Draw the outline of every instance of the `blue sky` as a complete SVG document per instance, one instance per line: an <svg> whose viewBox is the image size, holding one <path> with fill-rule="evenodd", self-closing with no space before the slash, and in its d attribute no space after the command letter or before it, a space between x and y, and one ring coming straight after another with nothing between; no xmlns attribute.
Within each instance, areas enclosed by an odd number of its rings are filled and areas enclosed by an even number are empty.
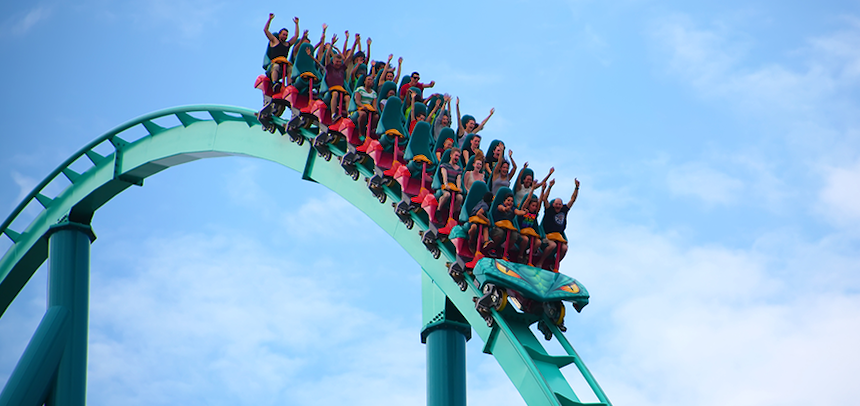
<svg viewBox="0 0 860 406"><path fill-rule="evenodd" d="M258 108L262 97L252 86L266 48L262 28L269 12L277 14L273 26L291 28L293 15L317 39L323 21L342 36L344 30L373 37L373 59L404 56L404 72L418 71L440 91L460 97L463 112L482 117L496 109L482 136L505 140L519 165L528 160L539 174L556 167L556 195L568 197L577 176L583 185L568 226L571 248L561 270L581 280L593 297L581 314L567 316L568 336L615 405L791 405L852 402L860 394L853 383L860 367L860 143L860 7L857 2L613 2L491 2L426 4L417 9L405 3L334 4L338 12L307 4L202 1L82 2L0 3L0 95L0 215L4 216L51 170L86 143L122 122L155 110L184 104L224 104ZM423 404L425 349L420 342L420 269L389 237L334 194L273 163L243 158L218 158L170 169L117 197L95 215L94 230L88 400L91 405L126 404ZM45 309L45 269L39 271L0 321L0 382L5 382ZM470 405L522 404L512 385L476 339L468 347Z"/></svg>

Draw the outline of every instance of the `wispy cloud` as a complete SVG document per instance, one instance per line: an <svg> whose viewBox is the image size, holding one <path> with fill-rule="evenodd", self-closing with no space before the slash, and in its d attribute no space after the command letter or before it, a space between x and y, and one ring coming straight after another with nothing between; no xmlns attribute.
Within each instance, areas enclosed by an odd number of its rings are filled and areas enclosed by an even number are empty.
<svg viewBox="0 0 860 406"><path fill-rule="evenodd" d="M21 36L26 34L35 26L42 21L46 20L52 15L52 7L43 5L39 5L27 11L15 14L6 19L2 25L0 31L1 36L4 32L15 36Z"/></svg>
<svg viewBox="0 0 860 406"><path fill-rule="evenodd" d="M16 171L12 171L11 174L13 181L19 188L17 195L14 200L14 204L16 205L22 201L35 187L38 183L38 180L24 175Z"/></svg>
<svg viewBox="0 0 860 406"><path fill-rule="evenodd" d="M614 227L591 217L570 226L578 231L571 235L571 250L561 269L586 284L594 300L580 315L568 315L571 332L578 325L603 324L607 329L568 334L584 339L593 352L605 355L589 364L614 402L619 403L715 405L729 403L758 404L783 404L813 402L823 399L840 403L856 396L844 378L859 373L856 367L860 354L850 342L860 338L860 297L856 294L860 281L852 275L860 269L854 253L830 242L790 238L790 230L776 230L749 249L732 249L721 246L688 246L681 237L629 226ZM794 387L789 395L779 388ZM819 277L808 277L811 268Z"/></svg>
<svg viewBox="0 0 860 406"><path fill-rule="evenodd" d="M708 204L728 205L737 201L745 184L740 180L700 163L689 163L670 169L667 175L667 182L669 190L674 194L682 196L691 196L699 198Z"/></svg>
<svg viewBox="0 0 860 406"><path fill-rule="evenodd" d="M824 176L825 182L819 196L819 200L821 204L821 211L829 218L838 224L855 227L860 217L860 159L852 165L844 167L828 167L824 169Z"/></svg>
<svg viewBox="0 0 860 406"><path fill-rule="evenodd" d="M759 149L754 160L743 160L734 162L748 170L755 181L751 191L769 191L763 194L771 205L786 198L783 185L790 184L788 177L825 176L816 183L835 186L822 190L822 202L832 204L845 214L853 213L842 203L848 196L834 185L847 186L844 181L853 170L850 165L857 160L858 106L855 95L860 83L860 51L856 46L860 38L860 19L845 16L841 28L825 34L810 36L798 44L783 51L782 58L764 60L753 53L757 48L765 46L739 28L723 22L701 24L685 14L675 14L657 21L653 26L652 37L666 63L666 70L694 89L702 97L717 101L733 109L741 116L752 118L761 125L767 139L778 140L778 147L745 145L741 149ZM675 173L682 175L670 182L674 190L716 201L716 196L708 196L707 191L696 186L684 168L678 168ZM736 183L712 173L698 173L718 180L717 185L736 187ZM787 168L776 163L791 160ZM736 152L738 156L750 155L746 152Z"/></svg>
<svg viewBox="0 0 860 406"><path fill-rule="evenodd" d="M322 397L332 402L371 405L390 395L406 404L420 403L424 393L413 389L415 381L423 381L423 348L417 341L413 326L403 326L399 319L381 317L376 309L362 309L361 301L343 300L362 297L350 283L338 283L349 276L318 268L309 273L305 265L269 255L256 241L222 235L205 236L193 234L149 241L134 268L124 272L98 273L92 279L90 374L90 398L98 403L125 404L175 404L176 399L204 399L206 404L309 404Z"/></svg>

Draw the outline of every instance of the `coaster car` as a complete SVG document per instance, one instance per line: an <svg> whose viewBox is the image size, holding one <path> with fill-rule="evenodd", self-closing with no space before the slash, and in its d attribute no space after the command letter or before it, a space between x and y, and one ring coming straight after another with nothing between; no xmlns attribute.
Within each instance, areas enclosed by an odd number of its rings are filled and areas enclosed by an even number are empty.
<svg viewBox="0 0 860 406"><path fill-rule="evenodd" d="M401 151L405 149L409 138L402 121L402 102L397 96L388 97L375 133L379 135L379 140L371 140L366 150L367 154L372 158L376 166L374 175L370 180L369 186L374 195L382 201L383 187L392 185L394 181L393 177L399 167L405 163Z"/></svg>
<svg viewBox="0 0 860 406"><path fill-rule="evenodd" d="M562 301L568 301L578 313L589 303L589 295L586 289L575 279L563 274L551 272L538 268L497 259L485 258L479 261L473 271L476 284L484 294L481 298L475 298L476 310L484 317L489 327L493 325L492 309L501 312L507 305L509 292L513 294L515 304L525 313L540 314L565 332L564 317L565 313ZM552 337L546 325L538 325L547 340Z"/></svg>
<svg viewBox="0 0 860 406"><path fill-rule="evenodd" d="M453 227L448 236L454 246L457 256L456 262L452 263L449 268L449 274L455 281L463 292L467 287L464 274L470 271L485 254L480 250L484 243L483 238L483 229L490 224L477 216L470 217L471 212L489 190L485 182L475 181L466 196L463 204L459 213L458 221L459 225ZM476 226L476 238L473 243L468 233L472 225Z"/></svg>
<svg viewBox="0 0 860 406"><path fill-rule="evenodd" d="M291 107L292 117L287 126L287 132L293 141L301 144L305 141L298 129L303 128L307 129L321 120L312 112L315 101L314 92L318 92L323 75L312 56L307 51L313 52L313 46L308 43L302 43L297 53L291 76L292 84L284 89L283 97Z"/></svg>
<svg viewBox="0 0 860 406"><path fill-rule="evenodd" d="M501 187L496 193L490 208L488 217L491 223L490 236L494 241L499 239L501 234L504 234L504 243L501 258L505 260L519 257L519 253L523 247L519 247L518 240L519 229L513 220L515 216L511 215L511 220L503 219L502 213L498 210L498 206L503 205L505 200L509 197L513 197L513 193L508 187ZM499 256L498 243L496 246L485 254L498 258ZM515 233L513 237L511 233ZM511 207L512 211L515 208Z"/></svg>
<svg viewBox="0 0 860 406"><path fill-rule="evenodd" d="M432 176L436 171L438 164L428 145L431 131L429 123L419 121L414 128L403 156L405 164L398 166L393 177L396 182L400 184L402 200L396 207L397 214L402 217L409 216L410 212L420 207L425 198L434 196L431 188Z"/></svg>

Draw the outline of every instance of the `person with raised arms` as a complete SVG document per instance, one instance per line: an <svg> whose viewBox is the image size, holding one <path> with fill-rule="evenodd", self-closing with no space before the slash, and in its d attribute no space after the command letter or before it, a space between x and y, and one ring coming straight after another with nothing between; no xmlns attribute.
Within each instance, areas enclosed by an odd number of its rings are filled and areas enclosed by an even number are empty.
<svg viewBox="0 0 860 406"><path fill-rule="evenodd" d="M546 192L541 198L544 208L544 215L542 219L541 224L546 235L543 241L547 246L536 264L537 267L542 267L545 260L551 255L557 252L558 256L556 263L563 259L567 251L568 247L567 241L563 238L563 234L566 228L567 222L567 215L570 209L577 199L580 186L580 182L575 177L575 189L569 201L565 206L561 198L555 198L550 203L547 199L555 183L554 179L550 181ZM554 271L559 272L555 268Z"/></svg>
<svg viewBox="0 0 860 406"><path fill-rule="evenodd" d="M289 38L289 30L285 28L280 29L277 37L270 32L270 25L275 15L271 12L267 21L264 27L264 32L269 42L266 54L270 62L266 69L272 85L273 90L276 94L280 89L280 79L286 76L287 84L290 85L290 79L291 65L288 58L290 54L290 48L297 42L299 30L299 18L294 16L295 30L292 38Z"/></svg>

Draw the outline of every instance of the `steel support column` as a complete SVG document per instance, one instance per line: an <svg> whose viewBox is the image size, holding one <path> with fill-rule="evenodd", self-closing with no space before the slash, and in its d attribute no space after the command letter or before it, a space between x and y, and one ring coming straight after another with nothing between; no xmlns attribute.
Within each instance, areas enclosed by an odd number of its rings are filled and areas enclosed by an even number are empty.
<svg viewBox="0 0 860 406"><path fill-rule="evenodd" d="M425 325L421 333L422 342L427 346L427 406L466 406L466 342L471 336L471 327L444 294L433 283L425 272L422 279L422 296L424 320Z"/></svg>
<svg viewBox="0 0 860 406"><path fill-rule="evenodd" d="M46 401L47 406L86 406L86 392L89 288L90 258L90 246L95 237L90 225L68 222L64 222L49 228L49 260L48 307L61 306L69 310L70 328L63 355L58 365L53 386Z"/></svg>

